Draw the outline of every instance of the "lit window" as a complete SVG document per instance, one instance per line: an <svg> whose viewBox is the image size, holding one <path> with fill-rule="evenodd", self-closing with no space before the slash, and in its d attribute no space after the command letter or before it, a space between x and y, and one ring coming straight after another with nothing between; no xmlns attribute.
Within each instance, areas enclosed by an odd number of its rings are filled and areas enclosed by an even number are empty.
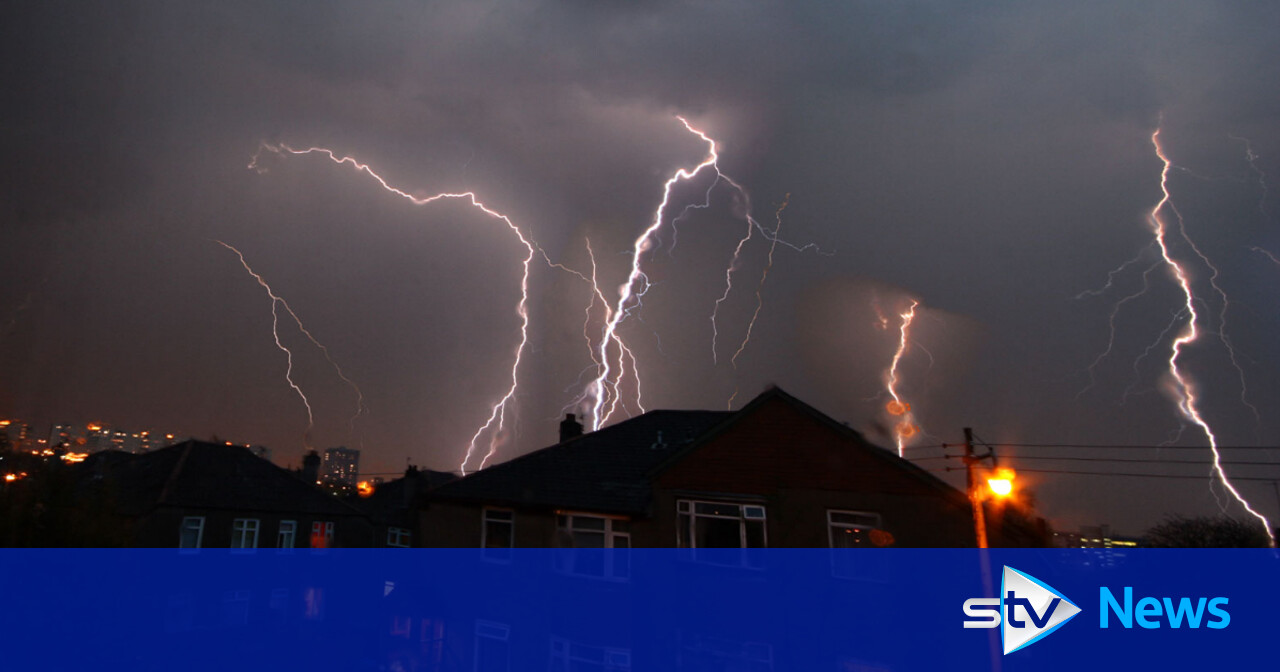
<svg viewBox="0 0 1280 672"><path fill-rule="evenodd" d="M235 519L233 524L231 548L236 549L257 549L259 527L260 521L257 519Z"/></svg>
<svg viewBox="0 0 1280 672"><path fill-rule="evenodd" d="M511 549L514 545L514 512L510 510L494 509L485 508L483 513L482 536L481 545L484 550L482 555L485 559L503 562L509 562L511 558Z"/></svg>
<svg viewBox="0 0 1280 672"><path fill-rule="evenodd" d="M629 521L625 518L583 514L566 513L557 515L557 527L558 545L563 548L582 549L630 549ZM629 577L629 557L626 553L606 552L581 551L557 553L555 557L555 568L559 571L582 575L623 579Z"/></svg>
<svg viewBox="0 0 1280 672"><path fill-rule="evenodd" d="M405 528L391 527L388 531L387 539L386 543L388 547L398 547L407 548L411 546L411 531Z"/></svg>
<svg viewBox="0 0 1280 672"><path fill-rule="evenodd" d="M766 524L766 511L764 505L739 503L681 500L677 504L677 546L681 548L702 549L730 548L745 549L767 547ZM757 566L762 557L748 554L724 555L695 554L695 559L723 563Z"/></svg>
<svg viewBox="0 0 1280 672"><path fill-rule="evenodd" d="M205 517L184 517L180 530L179 549L197 549L202 547L202 535Z"/></svg>
<svg viewBox="0 0 1280 672"><path fill-rule="evenodd" d="M297 525L296 521L290 520L280 521L278 533L277 547L281 549L293 549L296 545L296 539Z"/></svg>
<svg viewBox="0 0 1280 672"><path fill-rule="evenodd" d="M332 546L334 538L334 522L315 521L312 526L310 547L316 549L326 549Z"/></svg>

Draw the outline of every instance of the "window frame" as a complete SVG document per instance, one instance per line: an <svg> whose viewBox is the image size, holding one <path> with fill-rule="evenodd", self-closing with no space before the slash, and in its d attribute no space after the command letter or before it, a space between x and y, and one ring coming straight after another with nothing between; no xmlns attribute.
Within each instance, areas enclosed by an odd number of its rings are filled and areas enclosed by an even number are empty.
<svg viewBox="0 0 1280 672"><path fill-rule="evenodd" d="M387 533L386 546L396 548L408 548L412 547L412 531L410 528L396 527L389 527ZM397 543L392 543L394 538Z"/></svg>
<svg viewBox="0 0 1280 672"><path fill-rule="evenodd" d="M553 635L550 638L550 668L552 672L584 669L587 665L604 672L632 672L632 656L631 649L588 644Z"/></svg>
<svg viewBox="0 0 1280 672"><path fill-rule="evenodd" d="M700 549L696 544L696 524L698 518L725 520L737 520L739 524L739 549L760 548L768 548L768 525L767 508L764 503L727 500L695 499L678 499L676 508L677 520L677 548ZM738 506L739 516L731 516L697 512L698 504L721 506ZM761 521L761 546L747 546L747 521ZM681 519L688 515L690 526L687 530ZM758 516L755 511L748 512L748 508L758 510Z"/></svg>
<svg viewBox="0 0 1280 672"><path fill-rule="evenodd" d="M575 532L596 533L603 536L603 545L599 547L586 546L580 547L572 543L567 546L556 544L563 549L575 549L598 550L603 552L601 573L580 570L577 564L571 562L573 555L561 552L554 555L554 570L571 575L609 580L626 581L630 580L630 557L617 552L631 549L630 517L580 511L565 510L556 512L556 529L557 543L561 538L573 541ZM599 529L575 527L575 519L600 521L604 524ZM618 529L620 523L627 529Z"/></svg>
<svg viewBox="0 0 1280 672"><path fill-rule="evenodd" d="M883 517L878 512L843 509L827 509L828 551L830 555L831 573L834 578L871 582L884 582L890 571L889 558L884 553L864 552L864 550L874 550L879 548L868 537L866 545L835 547L836 531L844 529L851 529L871 531L883 529ZM866 522L836 522L833 517L841 514L866 518Z"/></svg>
<svg viewBox="0 0 1280 672"><path fill-rule="evenodd" d="M312 528L310 544L310 548L320 550L331 548L333 544L335 525L333 521L326 521L318 520L312 522ZM323 540L320 546L315 545L317 539Z"/></svg>
<svg viewBox="0 0 1280 672"><path fill-rule="evenodd" d="M205 516L184 516L180 525L179 532L179 542L178 546L181 551L193 552L197 551L203 547L203 532L206 520ZM198 521L198 525L195 527L196 533L196 540L194 546L188 546L184 545L184 534L187 529L188 521Z"/></svg>
<svg viewBox="0 0 1280 672"><path fill-rule="evenodd" d="M288 552L293 550L296 546L298 525L296 520L280 520L277 532L277 548L282 552ZM286 534L289 541L288 545L283 544ZM286 525L290 527L286 530Z"/></svg>
<svg viewBox="0 0 1280 672"><path fill-rule="evenodd" d="M503 660L502 669L511 670L511 626L500 622L477 619L475 623L474 634L475 639L473 653L472 669L479 672L481 661L482 640L488 640L501 643Z"/></svg>
<svg viewBox="0 0 1280 672"><path fill-rule="evenodd" d="M846 548L835 546L836 531L844 529L872 531L870 530L882 529L883 521L882 516L878 513L867 511L860 511L841 509L827 509L826 514L828 537L828 549ZM873 520L865 524L860 523L838 522L833 519L833 514L842 514L856 516L864 516Z"/></svg>
<svg viewBox="0 0 1280 672"><path fill-rule="evenodd" d="M261 528L261 520L256 518L237 518L233 520L230 548L240 552L249 552L257 549L259 536ZM246 542L251 540L251 545L246 545Z"/></svg>
<svg viewBox="0 0 1280 672"><path fill-rule="evenodd" d="M481 530L481 544L482 558L487 561L505 563L511 562L512 556L512 550L515 546L515 509L496 507L484 507L482 511ZM489 546L489 522L508 525L507 546ZM491 514L499 514L499 517L491 517ZM501 518L505 513L506 519Z"/></svg>

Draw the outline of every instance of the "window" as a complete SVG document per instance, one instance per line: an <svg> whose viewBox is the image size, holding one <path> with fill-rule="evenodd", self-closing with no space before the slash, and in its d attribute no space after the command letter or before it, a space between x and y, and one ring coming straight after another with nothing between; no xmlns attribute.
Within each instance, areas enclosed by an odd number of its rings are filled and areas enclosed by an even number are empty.
<svg viewBox="0 0 1280 672"><path fill-rule="evenodd" d="M851 548L884 545L874 543L872 532L878 530L881 524L880 515L873 513L832 510L827 510L827 516L830 548Z"/></svg>
<svg viewBox="0 0 1280 672"><path fill-rule="evenodd" d="M334 522L315 521L312 526L310 547L316 549L325 549L331 547L334 539Z"/></svg>
<svg viewBox="0 0 1280 672"><path fill-rule="evenodd" d="M296 545L296 535L297 525L296 521L290 520L280 521L279 527L277 547L281 549L293 549Z"/></svg>
<svg viewBox="0 0 1280 672"><path fill-rule="evenodd" d="M764 548L768 546L764 528L764 507L760 504L740 504L729 502L695 502L689 499L681 499L676 505L676 546L682 548ZM695 554L694 559L719 563L742 564L752 567L758 567L763 558L746 554L708 557L708 554Z"/></svg>
<svg viewBox="0 0 1280 672"><path fill-rule="evenodd" d="M226 626L247 626L251 597L251 590L233 590L224 592L222 604L222 623Z"/></svg>
<svg viewBox="0 0 1280 672"><path fill-rule="evenodd" d="M476 637L474 667L475 672L506 672L509 668L509 643L510 627L504 624L486 621L477 620L475 633Z"/></svg>
<svg viewBox="0 0 1280 672"><path fill-rule="evenodd" d="M550 671L555 672L629 672L631 668L631 656L629 650L587 645L553 636L551 640L551 660Z"/></svg>
<svg viewBox="0 0 1280 672"><path fill-rule="evenodd" d="M482 537L481 543L483 550L482 557L489 560L504 562L510 562L514 536L514 512L510 510L494 509L486 508L483 512Z"/></svg>
<svg viewBox="0 0 1280 672"><path fill-rule="evenodd" d="M445 620L424 618L420 620L419 649L420 656L418 660L421 665L418 669L433 670L444 670L445 652Z"/></svg>
<svg viewBox="0 0 1280 672"><path fill-rule="evenodd" d="M180 530L179 549L197 549L202 547L202 536L205 517L184 517Z"/></svg>
<svg viewBox="0 0 1280 672"><path fill-rule="evenodd" d="M557 515L557 534L560 547L568 549L630 549L629 521L624 518L584 514L562 513ZM629 556L625 553L581 550L561 552L555 555L555 568L559 571L581 575L622 579L629 577Z"/></svg>
<svg viewBox="0 0 1280 672"><path fill-rule="evenodd" d="M388 531L386 545L389 547L400 547L407 548L411 546L411 531L405 528L391 527Z"/></svg>
<svg viewBox="0 0 1280 672"><path fill-rule="evenodd" d="M677 670L739 670L745 672L770 672L773 668L773 654L772 647L769 643L735 640L707 636L697 633L681 632L679 636L680 646L677 663Z"/></svg>
<svg viewBox="0 0 1280 672"><path fill-rule="evenodd" d="M878 581L888 575L888 556L882 553L858 551L844 549L865 549L892 545L892 536L880 528L882 519L879 514L867 512L828 510L827 517L832 573L836 578Z"/></svg>
<svg viewBox="0 0 1280 672"><path fill-rule="evenodd" d="M268 607L272 623L281 626L288 622L289 612L289 590L286 588L273 588L270 594L268 603Z"/></svg>
<svg viewBox="0 0 1280 672"><path fill-rule="evenodd" d="M238 549L253 549L257 548L259 527L260 521L257 519L235 519L233 524L231 548Z"/></svg>

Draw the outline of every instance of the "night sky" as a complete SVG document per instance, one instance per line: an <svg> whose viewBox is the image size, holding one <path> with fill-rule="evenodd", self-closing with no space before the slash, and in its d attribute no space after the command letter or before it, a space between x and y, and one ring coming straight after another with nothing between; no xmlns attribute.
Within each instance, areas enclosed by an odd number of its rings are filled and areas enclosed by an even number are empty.
<svg viewBox="0 0 1280 672"><path fill-rule="evenodd" d="M299 461L307 419L271 335L271 300L216 239L237 246L363 391L368 411L349 429L356 397L288 321L279 329L315 411L314 446L361 446L365 472L458 468L469 439L507 388L520 322L516 310L524 248L503 225L458 201L416 206L320 156L269 156L260 172L246 168L262 142L327 147L367 162L390 182L417 195L469 190L513 220L556 261L589 273L587 239L596 253L600 283L612 303L627 274L633 241L653 217L666 178L703 160L707 147L675 119L680 114L719 142L720 169L748 190L754 217L771 229L783 200L781 238L810 250L776 249L752 338L733 369L728 360L746 331L770 245L756 232L735 268L735 289L719 311L719 361L713 361L711 314L744 225L745 201L722 183L673 230L667 222L643 259L653 286L620 330L640 362L645 407L722 409L738 386L737 406L773 383L890 447L883 375L897 345L897 312L919 300L911 347L902 360L899 387L924 431L907 455L935 457L969 425L988 443L1206 446L1204 434L1180 421L1166 370L1171 341L1184 323L1183 298L1152 244L1146 216L1161 198L1161 165L1150 140L1155 128L1170 159L1169 189L1188 236L1219 271L1214 281L1231 300L1225 310L1208 268L1175 232L1170 249L1188 267L1204 334L1180 359L1223 446L1228 462L1280 462L1280 347L1280 265L1255 248L1280 252L1280 140L1280 4L1235 2L827 2L823 3L411 2L22 2L7 8L0 32L0 142L7 162L0 213L0 413L36 423L89 421L269 445L281 465ZM1000 448L1014 468L1188 474L1200 479L1154 479L1023 472L1043 514L1062 527L1102 522L1135 534L1167 515L1216 513L1207 467L1088 461L1019 461L1018 455L1206 461L1207 449ZM592 376L582 322L592 294L582 281L537 259L531 266L528 347L499 460L553 443L561 413ZM1280 466L1227 465L1243 493L1265 514L1280 518ZM712 183L706 173L672 191L677 208L700 202ZM1120 306L1110 352L1108 320L1118 301L1139 291L1146 271L1149 292ZM1239 372L1219 333L1224 320Z"/></svg>

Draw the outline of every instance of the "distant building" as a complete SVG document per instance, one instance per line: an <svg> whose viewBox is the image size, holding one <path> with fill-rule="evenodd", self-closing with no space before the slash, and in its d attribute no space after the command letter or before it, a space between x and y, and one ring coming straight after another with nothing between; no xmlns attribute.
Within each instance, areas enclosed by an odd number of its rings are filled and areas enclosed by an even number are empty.
<svg viewBox="0 0 1280 672"><path fill-rule="evenodd" d="M1054 532L1054 538L1055 546L1067 548L1133 548L1141 545L1141 538L1116 535L1112 533L1109 525L1104 524L1095 526L1081 526L1078 533L1060 532Z"/></svg>
<svg viewBox="0 0 1280 672"><path fill-rule="evenodd" d="M343 447L336 447L324 450L320 476L321 481L341 486L345 488L355 488L357 483L360 451Z"/></svg>
<svg viewBox="0 0 1280 672"><path fill-rule="evenodd" d="M499 555L509 547L657 547L710 548L898 546L913 547L963 547L975 544L970 502L965 494L891 451L869 443L861 435L775 387L763 393L739 411L653 411L585 435L571 417L561 424L561 443L471 474L430 491L422 525L425 546L484 547ZM1033 546L1045 543L1031 524L1009 510L991 537L991 546Z"/></svg>
<svg viewBox="0 0 1280 672"><path fill-rule="evenodd" d="M3 437L4 447L10 450L20 450L34 442L31 425L18 420L0 420L0 433Z"/></svg>
<svg viewBox="0 0 1280 672"><path fill-rule="evenodd" d="M64 422L53 425L50 432L47 443L48 447L54 447L65 444L69 446L74 445L76 439L85 439L85 432L81 428L74 424L69 422Z"/></svg>

